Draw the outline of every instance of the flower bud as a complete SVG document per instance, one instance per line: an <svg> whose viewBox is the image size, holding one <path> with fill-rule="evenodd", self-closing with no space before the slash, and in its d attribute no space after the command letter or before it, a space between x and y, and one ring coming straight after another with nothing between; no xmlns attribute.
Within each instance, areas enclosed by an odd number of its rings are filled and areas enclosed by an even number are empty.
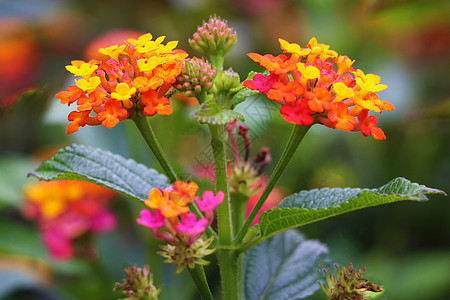
<svg viewBox="0 0 450 300"><path fill-rule="evenodd" d="M216 72L206 60L193 57L193 58L185 59L184 64L179 75L176 79L174 86L179 90L189 96L194 96L202 92L209 90L213 83Z"/></svg>
<svg viewBox="0 0 450 300"><path fill-rule="evenodd" d="M260 178L257 172L250 163L246 162L242 164L236 165L234 166L230 175L229 186L230 184L230 193L239 193L245 195L249 197L255 194L259 190L254 188L254 186Z"/></svg>
<svg viewBox="0 0 450 300"><path fill-rule="evenodd" d="M214 81L214 89L217 91L226 91L229 95L235 93L239 90L240 86L240 79L239 75L230 68L230 69L226 70L222 72L218 72Z"/></svg>
<svg viewBox="0 0 450 300"><path fill-rule="evenodd" d="M208 262L202 258L216 251L213 249L207 249L213 241L215 236L212 236L205 241L200 237L193 244L188 245L181 241L181 242L173 244L168 244L164 246L160 246L163 251L157 253L166 258L165 262L170 263L175 263L178 267L176 271L176 274L180 273L185 267L189 267L191 269L195 268L195 264L206 265L210 262Z"/></svg>
<svg viewBox="0 0 450 300"><path fill-rule="evenodd" d="M118 290L122 290L129 297L125 299L156 299L161 289L157 289L153 284L153 276L148 265L143 266L138 268L136 264L132 267L127 267L123 270L128 278L122 280L122 283L115 283L114 291Z"/></svg>
<svg viewBox="0 0 450 300"><path fill-rule="evenodd" d="M189 39L189 43L193 49L194 49L205 55L224 55L231 50L236 42L237 36L236 32L234 32L232 28L228 26L227 21L220 18L215 15L209 17L210 18L208 22L203 21L202 26L199 26L197 30L194 34L192 39Z"/></svg>
<svg viewBox="0 0 450 300"><path fill-rule="evenodd" d="M368 279L364 275L365 267L358 270L356 270L351 262L345 267L336 264L336 275L332 274L331 270L322 269L326 277L327 286L321 283L319 285L328 297L330 300L347 299L351 299L362 300L371 298L374 294L381 293L384 289ZM323 268L322 261L321 263Z"/></svg>

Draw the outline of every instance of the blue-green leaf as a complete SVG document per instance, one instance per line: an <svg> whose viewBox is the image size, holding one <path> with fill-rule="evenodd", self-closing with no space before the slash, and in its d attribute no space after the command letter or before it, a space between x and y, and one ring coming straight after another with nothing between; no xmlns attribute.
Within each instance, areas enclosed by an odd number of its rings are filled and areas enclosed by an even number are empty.
<svg viewBox="0 0 450 300"><path fill-rule="evenodd" d="M260 232L261 236L266 238L283 231L334 216L362 208L406 200L423 201L428 200L427 194L446 194L442 191L414 183L404 178L396 178L380 188L372 189L346 188L326 188L318 190L302 191L288 197L275 209L265 211L261 216L260 221Z"/></svg>
<svg viewBox="0 0 450 300"><path fill-rule="evenodd" d="M324 258L328 251L327 247L318 241L305 239L302 234L294 230L290 230L277 235L250 249L244 256L243 295L245 300L286 300L301 299L311 295L319 289L318 280L322 278L322 275L318 273L319 265L319 260Z"/></svg>
<svg viewBox="0 0 450 300"><path fill-rule="evenodd" d="M39 168L35 171L29 174L39 179L47 181L64 179L88 181L111 189L133 199L142 201L148 198L148 194L150 190L156 187L163 188L168 185L168 180L166 176L159 173L155 170L138 163L131 159L127 159L119 155L113 154L111 152L86 146L73 144L60 150L51 158L43 162Z"/></svg>

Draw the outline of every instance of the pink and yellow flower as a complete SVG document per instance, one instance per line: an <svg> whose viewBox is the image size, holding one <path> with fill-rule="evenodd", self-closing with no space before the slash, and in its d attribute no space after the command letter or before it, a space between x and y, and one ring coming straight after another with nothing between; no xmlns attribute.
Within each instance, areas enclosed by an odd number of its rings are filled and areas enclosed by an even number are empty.
<svg viewBox="0 0 450 300"><path fill-rule="evenodd" d="M52 258L60 260L67 260L75 256L86 256L86 254L92 253L92 246L78 245L76 241L82 236L90 235L96 233L108 231L114 228L116 221L115 215L107 207L115 193L105 188L87 182L71 180L57 180L59 181L44 182L44 181L31 183L25 186L24 191L26 201L23 212L26 217L37 222L41 233L41 237L47 248Z"/></svg>
<svg viewBox="0 0 450 300"><path fill-rule="evenodd" d="M136 39L129 39L121 45L113 45L99 50L99 53L109 58L103 61L93 60L87 62L76 60L65 68L77 77L82 77L66 90L56 94L56 98L60 99L62 104L70 104L77 102L78 109L69 116L70 123L67 129L67 134L72 134L85 125L102 125L108 128L113 128L117 123L131 117L134 113L152 116L156 114L165 115L170 115L172 110L169 99L163 96L171 89L176 77L180 74L183 60L189 55L183 51L175 49L178 42L170 42L165 45L161 44L165 37L160 37L153 41L151 34L146 34Z"/></svg>
<svg viewBox="0 0 450 300"><path fill-rule="evenodd" d="M154 210L145 209L140 212L140 218L137 219L137 223L144 226L152 229L152 232L156 237L169 243L182 242L186 245L192 245L201 235L212 222L214 215L213 210L224 200L224 194L220 190L216 195L211 191L205 191L201 198L195 196L198 190L198 185L194 182L189 183L178 180L173 185L163 190L156 188L152 189L149 193L149 199L144 202L146 206ZM195 201L206 217L199 219L194 213L190 212L188 204Z"/></svg>
<svg viewBox="0 0 450 300"><path fill-rule="evenodd" d="M377 122L375 115L367 117L369 111L379 112L392 110L395 108L389 102L380 100L376 93L386 89L386 85L380 83L380 77L373 74L365 74L360 70L355 70L352 66L354 62L347 57L338 54L327 45L318 43L316 39L312 38L304 49L297 44L278 39L284 54L276 56L268 54L264 56L256 53L248 53L250 58L268 70L270 74L266 76L259 74L255 75L253 79L244 81L244 86L265 94L269 99L282 105L280 109L282 116L287 122L302 125L309 126L315 123L320 123L328 127L348 131L360 131L366 136L370 134L376 139L386 139L382 130L376 126Z"/></svg>

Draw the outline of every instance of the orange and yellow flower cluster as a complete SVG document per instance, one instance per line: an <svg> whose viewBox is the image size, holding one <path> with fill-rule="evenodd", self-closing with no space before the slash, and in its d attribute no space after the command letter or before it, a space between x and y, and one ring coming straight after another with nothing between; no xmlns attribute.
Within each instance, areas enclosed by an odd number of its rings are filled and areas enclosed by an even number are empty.
<svg viewBox="0 0 450 300"><path fill-rule="evenodd" d="M276 56L253 53L247 54L250 58L268 70L271 73L267 76L260 74L255 75L252 80L245 80L244 86L265 94L269 99L282 105L280 109L283 118L290 123L308 126L314 123L320 123L328 127L349 131L361 131L364 136L372 135L376 139L386 139L384 132L376 126L377 120L375 116L369 116L367 112L372 111L380 113L384 110L389 111L395 109L389 102L380 100L376 93L386 89L386 85L380 83L380 77L373 74L364 74L361 70L353 68L353 61L346 56L339 55L327 45L318 43L316 39L312 38L304 49L297 44L278 39L285 54Z"/></svg>
<svg viewBox="0 0 450 300"><path fill-rule="evenodd" d="M173 112L169 99L164 96L171 88L181 70L184 58L189 55L183 51L176 49L178 41L172 41L164 45L162 43L165 37L160 37L153 41L152 36L149 32L136 39L129 39L123 44L100 49L99 52L109 57L106 61L93 60L86 62L77 60L65 68L80 79L76 80L76 84L68 87L66 91L59 92L55 97L60 99L62 104L71 104L75 102L78 106L77 110L70 113L68 118L71 122L67 128L67 133L71 134L77 131L80 126L91 125L102 125L108 128L114 127L117 123L130 117L134 114L141 113L147 116L152 116L156 114L169 115Z"/></svg>

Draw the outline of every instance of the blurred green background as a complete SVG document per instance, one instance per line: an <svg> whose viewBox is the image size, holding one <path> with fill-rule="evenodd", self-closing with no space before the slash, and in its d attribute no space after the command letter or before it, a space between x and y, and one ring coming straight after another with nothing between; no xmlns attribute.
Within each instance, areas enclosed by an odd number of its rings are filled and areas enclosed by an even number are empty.
<svg viewBox="0 0 450 300"><path fill-rule="evenodd" d="M202 20L215 13L227 19L238 34L237 46L225 59L225 67L233 67L244 79L250 70L261 69L245 55L250 52L279 54L278 37L305 46L311 37L356 61L354 66L368 73L378 74L389 87L379 97L393 104L397 110L378 116L379 124L386 134L387 141L376 141L361 135L315 126L309 133L280 181L280 185L290 192L321 187L379 187L397 176L450 192L450 88L448 71L450 66L450 1L365 0L361 1L343 0L217 0L113 1L1 0L0 5L0 299L115 299L122 294L112 292L113 283L123 278L123 266L149 263L155 275L156 285L163 285L162 299L199 299L186 273L174 276L174 267L161 264L163 259L151 254L159 248L148 231L134 224L140 206L130 200L119 198L112 204L120 222L115 231L99 236L96 240L100 258L95 263L78 260L62 263L51 260L40 241L36 227L21 216L22 186L31 179L25 177L45 156L62 146L75 142L106 149L159 169L131 121L124 121L114 128L86 127L71 136L65 134L68 110L53 96L74 82L64 67L74 59L84 59L90 42L105 33L116 29L130 29L180 41L179 47L194 55L187 42ZM450 299L450 203L444 196L432 196L428 203L400 203L363 210L306 226L301 229L309 238L319 239L330 247L330 258L342 265L352 261L357 268L367 266L366 276L387 289L382 299ZM192 170L205 160L204 151L208 146L208 133L189 114L196 107L173 99L174 117L154 117L154 129L168 155L172 158L179 173L193 180ZM262 146L270 146L274 162L278 159L290 132L290 126L280 118L277 107L253 97L236 108L244 114L252 135L254 154ZM212 285L217 284L218 274L214 262L209 269ZM310 298L323 299L320 291ZM273 162L265 172L269 176Z"/></svg>

